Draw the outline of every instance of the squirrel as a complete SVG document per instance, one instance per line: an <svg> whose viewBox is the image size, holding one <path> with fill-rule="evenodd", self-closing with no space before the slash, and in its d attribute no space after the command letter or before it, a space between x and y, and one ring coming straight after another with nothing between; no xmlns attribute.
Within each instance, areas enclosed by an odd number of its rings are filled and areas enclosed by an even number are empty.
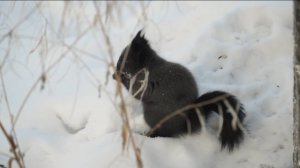
<svg viewBox="0 0 300 168"><path fill-rule="evenodd" d="M152 130L148 136L153 137L178 137L178 136L201 131L210 115L215 112L220 116L219 140L221 144L222 149L227 148L230 152L241 143L245 136L242 123L246 115L243 106L235 96L223 91L212 91L199 96L196 82L191 72L186 68L180 64L169 62L158 55L151 47L141 29L129 45L125 47L118 60L115 73L113 75L114 80L118 78L128 91L137 99L142 100L144 118L147 124ZM163 119L171 115L168 119L161 123ZM188 106L189 104L191 108L182 108ZM184 109L181 111L177 110Z"/></svg>

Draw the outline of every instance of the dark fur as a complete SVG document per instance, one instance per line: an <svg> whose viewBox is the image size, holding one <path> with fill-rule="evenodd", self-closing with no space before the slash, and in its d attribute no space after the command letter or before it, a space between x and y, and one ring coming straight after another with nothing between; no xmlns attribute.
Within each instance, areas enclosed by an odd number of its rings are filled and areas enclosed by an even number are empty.
<svg viewBox="0 0 300 168"><path fill-rule="evenodd" d="M149 71L148 86L142 98L140 93L135 97L143 102L144 117L146 122L152 129L162 118L183 107L193 103L198 103L207 101L222 95L228 95L226 99L230 104L231 106L236 107L237 104L240 104L235 97L225 92L219 91L210 92L198 97L198 90L194 78L188 69L176 63L169 62L157 55L157 53L152 49L143 35L142 36L140 30L129 46L126 47L119 58L117 66L117 72L112 76L120 75L122 84L128 89L130 85L130 78L143 68L145 68ZM222 100L199 108L199 109L206 122L206 120L213 111L219 113L218 105L222 108L223 112L222 116L224 120L219 138L223 149L227 146L230 151L241 142L244 136L242 129L238 125L237 129L233 129L231 124L232 120L232 115L226 111L229 111ZM191 109L182 113L182 115L177 115L166 122L153 133L149 136L154 137L158 136L163 137L174 137L189 133L189 127L192 133L201 130L201 124L195 109ZM133 86L133 94L138 89L145 74L139 74ZM238 115L238 119L241 124L245 116L242 105L237 111ZM121 66L124 60L124 67L121 71ZM125 61L124 59L127 53L127 58Z"/></svg>

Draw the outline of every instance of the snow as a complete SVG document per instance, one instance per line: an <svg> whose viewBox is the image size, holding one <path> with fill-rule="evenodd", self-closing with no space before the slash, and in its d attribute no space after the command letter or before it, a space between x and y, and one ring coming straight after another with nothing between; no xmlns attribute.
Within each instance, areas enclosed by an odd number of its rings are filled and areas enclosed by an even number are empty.
<svg viewBox="0 0 300 168"><path fill-rule="evenodd" d="M214 90L224 90L237 96L244 104L247 116L245 122L248 133L239 148L232 153L221 151L214 127L218 121L214 117L210 122L208 131L194 135L177 138L148 138L135 133L134 135L141 152L144 168L197 168L201 167L212 168L230 168L234 167L253 168L291 168L293 145L292 141L293 119L292 109L293 95L293 35L292 2L252 2L202 1L200 2L151 2L146 9L148 21L137 22L143 18L139 4L132 2L119 2L122 9L118 11L123 19L110 21L108 25L114 51L114 59L117 60L121 51L139 29L143 27L152 47L165 59L180 63L189 68L195 77L201 94ZM25 155L25 163L28 168L59 168L63 167L78 168L84 167L93 168L128 168L137 167L131 146L122 152L121 121L114 103L115 82L111 78L105 86L106 65L102 60L108 60L107 52L100 29L92 29L74 46L99 57L101 61L80 55L96 78L92 76L70 52L55 69L49 73L45 89L40 91L40 85L33 93L18 121L16 129L21 148ZM47 23L48 27L46 33L49 51L43 56L42 49L30 52L37 45L38 40L23 39L13 40L11 55L3 71L12 110L15 114L29 89L42 70L40 63L44 61L47 68L66 50L61 43L72 44L78 35L78 30L83 31L93 20L95 12L92 4L87 2L71 3L72 11L66 14L67 21L63 30L64 38L60 39L55 33L60 31L60 22L64 6L62 2L45 2L34 15L24 22L17 30L18 34L37 37L44 33ZM32 2L1 2L0 12L2 25L1 35L16 24L36 5ZM142 110L140 103L127 95L126 98L133 128L137 132L145 131L147 127L141 117ZM0 165L7 163L9 151L5 138L0 133ZM8 114L1 89L0 119L9 128ZM0 45L2 56L7 47L8 40L4 40ZM99 82L102 86L99 94Z"/></svg>

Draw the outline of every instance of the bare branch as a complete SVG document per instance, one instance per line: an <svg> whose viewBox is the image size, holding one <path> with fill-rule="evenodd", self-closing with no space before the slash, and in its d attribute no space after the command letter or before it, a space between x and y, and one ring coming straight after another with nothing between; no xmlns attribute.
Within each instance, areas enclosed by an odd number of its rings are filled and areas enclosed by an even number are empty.
<svg viewBox="0 0 300 168"><path fill-rule="evenodd" d="M15 126L20 116L22 111L30 97L33 92L39 83L42 78L44 74L41 74L35 81L32 86L27 93L18 111L13 123L12 129L14 129ZM89 28L88 28L80 34L77 38L67 49L64 53L62 53L60 57L52 64L45 70L45 73L49 73L49 71L50 71L62 61L72 49L73 46L88 32Z"/></svg>

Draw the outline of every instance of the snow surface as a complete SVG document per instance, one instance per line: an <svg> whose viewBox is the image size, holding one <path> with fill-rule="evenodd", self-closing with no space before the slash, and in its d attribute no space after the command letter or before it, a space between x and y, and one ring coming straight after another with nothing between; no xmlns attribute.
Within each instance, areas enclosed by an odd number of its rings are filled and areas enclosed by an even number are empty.
<svg viewBox="0 0 300 168"><path fill-rule="evenodd" d="M197 80L200 94L213 90L224 90L236 95L244 104L247 116L245 123L248 133L245 140L237 150L232 153L220 150L220 145L213 128L205 133L178 138L149 138L135 134L136 141L141 149L142 160L145 168L282 168L292 168L292 136L292 101L293 77L292 73L293 35L292 2L215 2L151 2L146 11L149 21L137 22L141 15L135 14L140 12L139 5L133 2L126 2L132 9L121 12L122 22L111 22L110 31L116 61L124 46L128 44L135 33L143 27L152 46L161 56L168 60L180 63L190 69ZM51 73L43 91L36 90L23 111L17 124L17 134L24 154L27 168L132 168L137 166L130 146L127 151L122 151L121 120L110 98L114 97L115 82L110 79L108 85L104 86L106 67L103 62L85 58L86 62L103 86L100 99L98 95L98 86L92 78L73 57L69 56ZM13 112L17 110L30 87L41 71L39 52L30 53L38 41L24 39L13 41L13 48L5 72L5 79ZM36 37L43 33L46 25L54 27L47 29L47 40L52 48L48 54L48 66L65 50L54 32L59 30L61 12L64 8L62 2L46 2L40 8L41 10L33 15L17 29L20 34ZM93 5L84 2L80 5L72 5L75 14L68 16L63 42L71 45L78 35L77 30L84 30L93 18L94 12ZM1 2L1 20L7 19L0 32L4 34L9 27L13 27L20 19L34 7L34 3L17 2L13 4L9 2ZM92 29L76 46L104 59L108 58L99 29ZM127 96L129 110L134 130L143 131L146 127L142 120L140 103ZM8 146L3 136L0 134L0 164L7 164ZM1 97L0 120L9 125L7 110ZM0 45L2 56L6 45L3 41ZM211 120L211 126L218 122Z"/></svg>

